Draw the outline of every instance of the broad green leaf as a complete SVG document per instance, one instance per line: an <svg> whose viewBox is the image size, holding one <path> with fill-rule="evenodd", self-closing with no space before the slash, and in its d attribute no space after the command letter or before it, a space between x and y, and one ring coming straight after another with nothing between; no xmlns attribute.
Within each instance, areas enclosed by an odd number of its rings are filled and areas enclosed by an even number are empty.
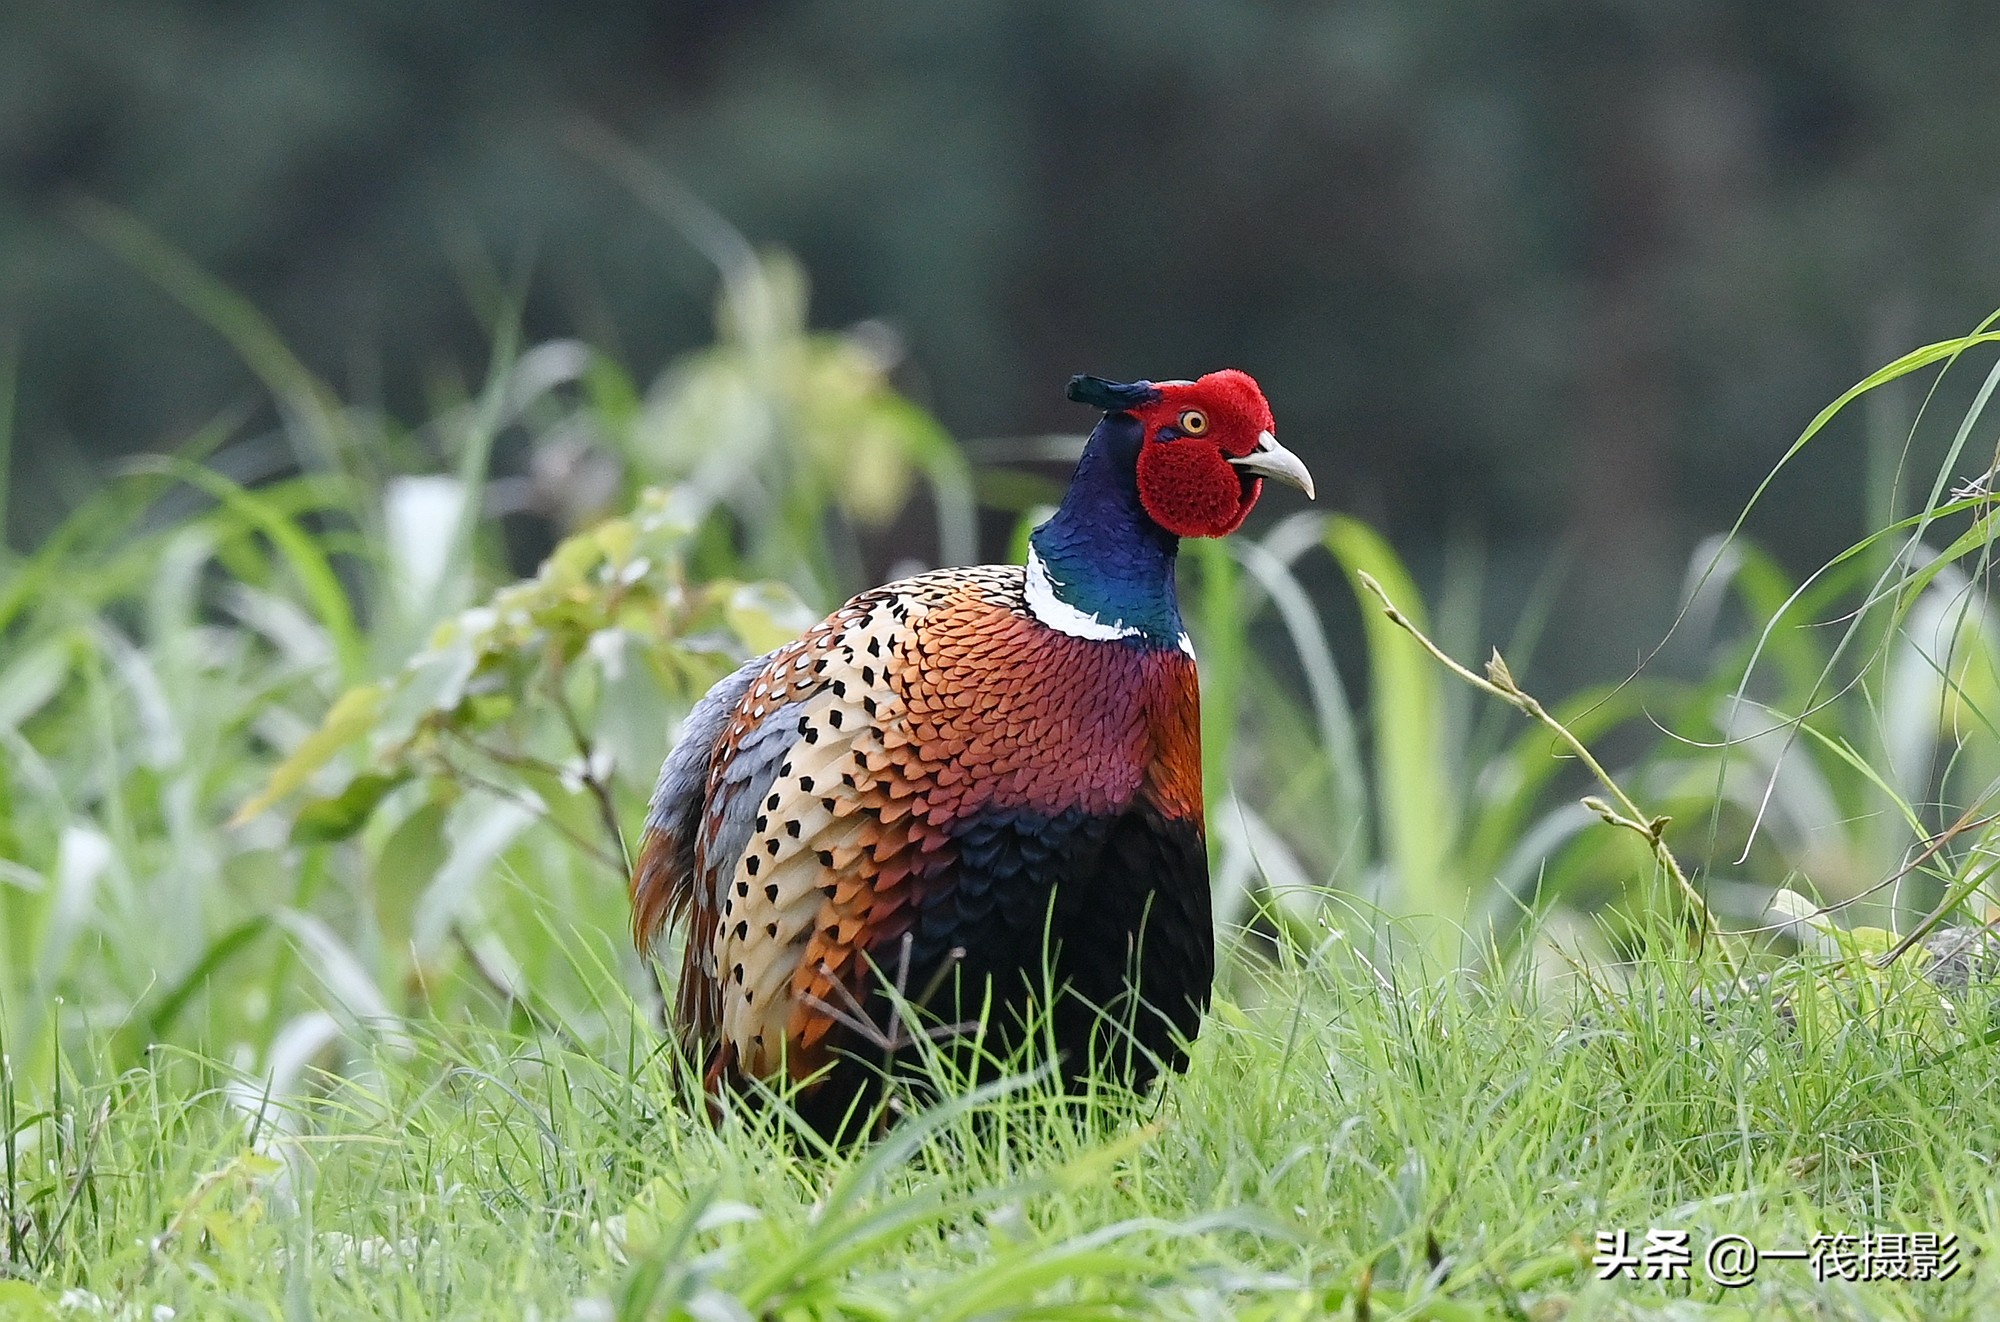
<svg viewBox="0 0 2000 1322"><path fill-rule="evenodd" d="M1858 926L1844 930L1835 928L1830 930L1843 953L1854 959L1876 959L1888 953L1900 940L1898 934L1881 927ZM1914 946L1904 958L1912 960L1911 967L1920 967L1930 955L1920 946Z"/></svg>
<svg viewBox="0 0 2000 1322"><path fill-rule="evenodd" d="M313 801L302 807L294 821L290 837L293 845L325 844L347 839L359 832L387 794L408 781L411 773L399 771L392 773L371 772L358 776L337 796Z"/></svg>
<svg viewBox="0 0 2000 1322"><path fill-rule="evenodd" d="M306 738L272 774L265 787L239 810L231 825L242 826L303 786L323 767L348 746L370 731L382 712L387 693L381 684L369 684L350 690L338 700L318 730Z"/></svg>
<svg viewBox="0 0 2000 1322"><path fill-rule="evenodd" d="M462 634L413 658L395 680L370 731L372 745L378 753L387 753L409 742L428 719L459 707L482 659L482 640Z"/></svg>
<svg viewBox="0 0 2000 1322"><path fill-rule="evenodd" d="M551 592L565 593L583 586L592 570L600 563L603 554L602 547L594 533L583 533L568 538L558 544L539 569L537 577L539 584Z"/></svg>
<svg viewBox="0 0 2000 1322"><path fill-rule="evenodd" d="M612 518L598 525L591 535L599 555L613 570L621 568L631 562L639 545L639 531L628 518Z"/></svg>

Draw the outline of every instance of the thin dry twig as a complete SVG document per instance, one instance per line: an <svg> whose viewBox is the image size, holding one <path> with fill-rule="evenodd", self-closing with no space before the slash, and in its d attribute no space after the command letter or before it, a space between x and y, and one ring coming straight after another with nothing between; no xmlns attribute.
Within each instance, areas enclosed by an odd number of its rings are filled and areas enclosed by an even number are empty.
<svg viewBox="0 0 2000 1322"><path fill-rule="evenodd" d="M630 875L623 859L604 850L587 837L562 822L534 795L473 771L440 750L438 756L447 773L474 787L530 810L538 820L560 834L582 853L598 861L615 875L624 878ZM470 750L493 758L496 762L507 763L506 758L495 755L495 751L468 739L465 743Z"/></svg>
<svg viewBox="0 0 2000 1322"><path fill-rule="evenodd" d="M813 994L804 994L803 1002L847 1028L876 1048L890 1056L915 1043L920 1035L941 1043L979 1028L977 1019L919 1029L919 1034L912 1034L907 1019L912 1003L907 1000L907 984L913 947L913 936L906 932L901 939L899 961L893 981L893 999L885 1011L886 1028L871 1021L857 996L823 963L819 966L842 1005L835 1006ZM927 1001L965 951L954 948L919 1000Z"/></svg>
<svg viewBox="0 0 2000 1322"><path fill-rule="evenodd" d="M624 873L630 874L632 862L619 822L612 787L597 775L595 768L597 750L557 680L552 685L557 710L565 722L579 755L580 779L591 795L603 826L617 855L623 862Z"/></svg>
<svg viewBox="0 0 2000 1322"><path fill-rule="evenodd" d="M1607 823L1639 834L1687 901L1700 926L1700 936L1705 943L1712 936L1732 976L1740 976L1737 961L1720 938L1720 928L1704 898L1695 889L1663 838L1671 817L1645 814L1607 771L1581 739L1548 712L1535 697L1519 687L1497 648L1487 663L1485 676L1478 675L1447 654L1400 610L1375 578L1362 570L1357 577L1380 602L1387 618L1412 636L1435 660L1467 683L1510 706L1545 727L1586 766L1611 796L1611 802L1592 794L1581 801Z"/></svg>

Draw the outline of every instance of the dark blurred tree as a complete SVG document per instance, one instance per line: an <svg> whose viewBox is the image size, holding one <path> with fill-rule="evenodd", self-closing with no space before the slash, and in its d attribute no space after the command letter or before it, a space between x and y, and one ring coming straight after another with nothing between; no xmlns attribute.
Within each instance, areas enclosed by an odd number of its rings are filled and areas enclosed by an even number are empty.
<svg viewBox="0 0 2000 1322"><path fill-rule="evenodd" d="M1614 604L1628 582L1670 576L1694 534L1726 522L1813 409L1901 343L1958 331L1992 305L2000 178L1992 169L2000 9L1952 4L1896 14L1858 1L1550 0L1526 3L1257 0L956 0L947 6L843 0L594 5L14 0L0 16L0 313L21 335L23 481L54 481L68 452L100 456L158 443L251 389L224 349L65 223L62 201L77 191L127 205L271 313L305 358L353 391L397 409L439 378L476 372L483 314L463 290L531 255L530 333L585 333L646 370L707 333L710 275L686 245L563 145L563 125L581 111L623 131L757 239L795 247L818 282L814 307L830 321L882 315L908 332L911 381L961 435L1079 427L1058 386L1068 372L1184 374L1231 362L1256 371L1335 500L1410 534L1466 525L1504 550L1572 532ZM1765 527L1792 560L1814 559L1851 537L1862 512L1858 463L1823 462L1788 488ZM33 507L16 516L17 543L39 527Z"/></svg>

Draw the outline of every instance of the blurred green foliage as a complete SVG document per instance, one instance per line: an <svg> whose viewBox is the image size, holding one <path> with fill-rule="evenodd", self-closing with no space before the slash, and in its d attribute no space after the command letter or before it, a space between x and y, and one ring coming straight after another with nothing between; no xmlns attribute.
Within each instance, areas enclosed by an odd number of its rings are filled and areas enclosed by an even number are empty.
<svg viewBox="0 0 2000 1322"><path fill-rule="evenodd" d="M492 270L527 265L526 339L577 334L633 375L705 342L708 270L567 143L576 113L617 126L752 235L796 249L819 280L822 325L888 317L915 347L898 380L962 437L1075 428L1056 385L1075 369L1163 377L1235 362L1257 373L1332 496L1409 547L1469 525L1496 547L1490 618L1504 620L1529 594L1549 543L1565 533L1588 547L1599 571L1556 605L1572 644L1543 655L1566 690L1651 637L1684 547L1731 516L1809 409L1905 343L1935 338L1986 309L1993 195L1986 143L2000 16L1979 7L1892 14L1852 0L1817 6L1563 0L1520 6L1183 0L1143 12L1113 0L857 6L820 0L594 5L587 18L517 0L484 7L24 0L0 18L0 330L17 335L23 362L21 483L11 537L31 546L101 459L199 428L218 399L253 397L244 367L111 267L65 214L78 193L128 206L265 310L305 363L363 409L420 417L440 383L481 376ZM1764 524L1763 541L1796 574L1853 539L1874 483L1851 421L1836 440L1847 460L1810 466ZM1885 394L1878 430L1894 441L1899 406Z"/></svg>
<svg viewBox="0 0 2000 1322"><path fill-rule="evenodd" d="M282 446L313 470L247 487L227 475L253 445L233 415L94 494L31 556L0 556L0 942L0 1041L24 1079L49 1081L68 1035L113 1030L112 1068L165 1041L201 1042L294 1077L346 1033L350 1051L398 1037L409 1014L518 1013L592 1043L625 1024L604 993L648 985L625 938L623 833L638 820L677 715L735 663L801 631L846 590L857 529L897 515L924 476L935 490L939 536L963 548L970 517L964 463L933 420L889 387L866 339L806 331L802 282L784 257L753 262L726 281L719 339L644 388L574 341L517 348L509 323L499 325L490 380L414 430L342 402L296 360L258 313L122 212L96 211L91 222L104 239L243 351L284 406ZM566 532L531 579L511 582L508 519L524 516ZM522 437L555 489L494 477L489 466L502 435ZM403 467L413 432L442 450L445 472ZM840 479L855 466L874 484L859 492Z"/></svg>

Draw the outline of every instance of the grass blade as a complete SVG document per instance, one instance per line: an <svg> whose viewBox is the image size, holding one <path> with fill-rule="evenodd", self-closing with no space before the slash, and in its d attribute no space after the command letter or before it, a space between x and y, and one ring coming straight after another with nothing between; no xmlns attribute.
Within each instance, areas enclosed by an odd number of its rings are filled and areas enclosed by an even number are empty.
<svg viewBox="0 0 2000 1322"><path fill-rule="evenodd" d="M1448 925L1464 917L1470 896L1451 866L1460 812L1448 776L1438 679L1427 657L1407 633L1384 617L1360 576L1371 575L1398 601L1422 602L1405 568L1378 533L1350 517L1331 518L1323 540L1349 578L1361 607L1369 648L1377 806L1385 852L1398 888L1388 903L1396 911L1442 921L1432 928L1439 953L1449 935ZM1420 604L1409 616L1421 630L1425 624Z"/></svg>

